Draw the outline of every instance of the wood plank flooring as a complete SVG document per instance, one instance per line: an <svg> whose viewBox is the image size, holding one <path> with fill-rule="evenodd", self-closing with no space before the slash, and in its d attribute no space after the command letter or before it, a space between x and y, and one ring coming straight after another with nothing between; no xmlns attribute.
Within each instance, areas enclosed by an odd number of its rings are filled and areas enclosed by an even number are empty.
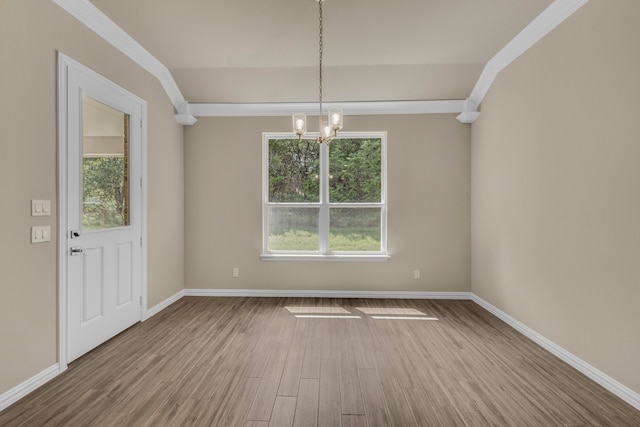
<svg viewBox="0 0 640 427"><path fill-rule="evenodd" d="M147 321L134 326L71 364L66 372L0 413L0 426L248 426L273 427L304 426L340 427L355 426L640 426L639 412L527 339L471 301L185 297ZM357 318L300 318L284 307L306 307L303 314L334 315L329 308L341 307ZM396 318L408 311L394 309L415 309L425 314L411 321ZM376 309L390 319L374 319L375 313L366 314L356 308Z"/></svg>

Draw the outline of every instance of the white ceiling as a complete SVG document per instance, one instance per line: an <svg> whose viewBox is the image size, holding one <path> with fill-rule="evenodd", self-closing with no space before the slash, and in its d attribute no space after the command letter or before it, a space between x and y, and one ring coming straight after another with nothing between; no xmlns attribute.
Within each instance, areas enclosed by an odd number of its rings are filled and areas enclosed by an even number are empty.
<svg viewBox="0 0 640 427"><path fill-rule="evenodd" d="M337 101L463 99L468 95L487 61L501 49L553 1L549 0L327 0L323 3L324 27L325 99ZM314 0L135 0L91 0L96 6L169 68L186 99L191 102L293 102L314 101L317 97L318 2Z"/></svg>

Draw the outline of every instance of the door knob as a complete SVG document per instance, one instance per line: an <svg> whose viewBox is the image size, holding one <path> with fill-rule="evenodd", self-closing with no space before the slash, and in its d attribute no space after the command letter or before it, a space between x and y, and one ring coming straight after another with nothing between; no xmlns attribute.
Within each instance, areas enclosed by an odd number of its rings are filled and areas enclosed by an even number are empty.
<svg viewBox="0 0 640 427"><path fill-rule="evenodd" d="M70 250L70 255L76 255L81 254L83 253L83 249L79 247L71 247Z"/></svg>

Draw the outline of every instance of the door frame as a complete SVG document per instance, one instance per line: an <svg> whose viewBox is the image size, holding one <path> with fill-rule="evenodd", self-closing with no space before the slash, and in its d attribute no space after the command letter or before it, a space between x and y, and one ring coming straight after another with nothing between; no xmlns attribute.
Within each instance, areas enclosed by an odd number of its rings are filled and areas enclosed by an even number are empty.
<svg viewBox="0 0 640 427"><path fill-rule="evenodd" d="M67 241L70 231L67 224L68 181L67 172L67 152L68 124L75 126L81 126L80 117L68 117L68 102L69 70L73 70L89 78L111 87L113 91L140 101L141 107L141 194L141 232L142 236L141 255L141 322L147 317L147 103L143 100L92 70L62 53L57 51L57 120L58 130L57 153L57 182L58 246L57 250L58 266L58 361L61 372L67 369L67 339L68 335L67 324L67 315L68 311L67 302L68 275L67 266Z"/></svg>

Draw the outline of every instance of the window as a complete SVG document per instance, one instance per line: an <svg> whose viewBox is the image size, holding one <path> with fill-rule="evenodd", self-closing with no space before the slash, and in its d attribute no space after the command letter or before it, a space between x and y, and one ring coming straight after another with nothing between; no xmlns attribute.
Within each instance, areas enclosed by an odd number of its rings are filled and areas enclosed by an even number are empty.
<svg viewBox="0 0 640 427"><path fill-rule="evenodd" d="M386 133L342 133L328 145L318 143L312 138L292 139L290 134L276 134L264 133L263 138L263 259L386 259Z"/></svg>

